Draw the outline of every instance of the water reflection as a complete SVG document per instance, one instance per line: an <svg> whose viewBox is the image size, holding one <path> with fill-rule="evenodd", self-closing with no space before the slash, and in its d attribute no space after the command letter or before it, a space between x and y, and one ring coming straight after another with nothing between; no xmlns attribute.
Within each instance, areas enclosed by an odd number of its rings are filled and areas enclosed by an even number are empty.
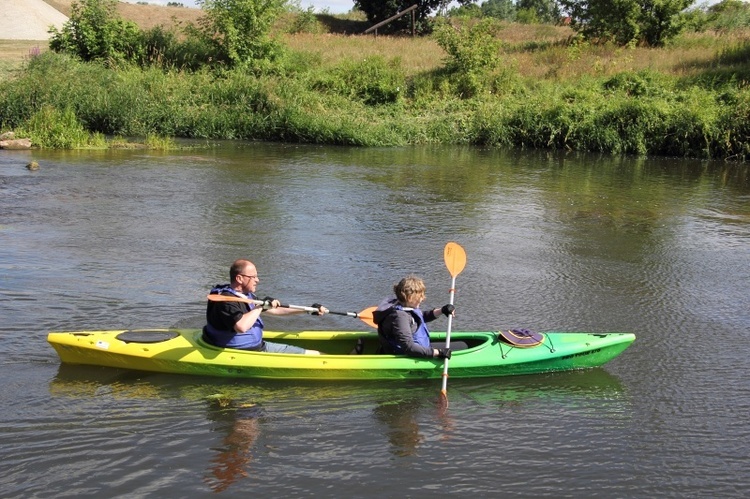
<svg viewBox="0 0 750 499"><path fill-rule="evenodd" d="M391 446L391 451L395 456L402 457L416 454L417 447L425 439L420 433L416 415L423 406L424 398L412 398L394 402L383 402L373 410L373 416L378 422L386 426L385 433Z"/></svg>
<svg viewBox="0 0 750 499"><path fill-rule="evenodd" d="M261 432L261 419L265 413L264 409L258 404L238 402L224 396L218 395L211 397L208 401L208 419L214 423L215 431L226 434L220 447L213 450L217 453L211 460L208 472L204 479L213 492L222 492L241 479L247 478L252 458L252 450Z"/></svg>
<svg viewBox="0 0 750 499"><path fill-rule="evenodd" d="M455 428L455 421L447 407L433 396L426 397L422 394L398 400L386 400L379 403L373 410L373 418L384 427L384 433L390 445L390 452L397 457L405 457L417 455L419 448L424 442L426 437L420 429L420 424L426 426L435 426L440 436L440 441L446 441L450 439Z"/></svg>

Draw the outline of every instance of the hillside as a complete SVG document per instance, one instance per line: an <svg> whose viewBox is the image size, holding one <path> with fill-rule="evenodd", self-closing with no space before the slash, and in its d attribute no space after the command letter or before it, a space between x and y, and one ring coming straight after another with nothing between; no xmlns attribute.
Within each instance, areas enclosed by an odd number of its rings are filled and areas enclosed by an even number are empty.
<svg viewBox="0 0 750 499"><path fill-rule="evenodd" d="M48 30L51 25L59 29L69 19L63 13L41 0L4 0L0 12L0 39L9 40L45 40L49 38ZM24 22L19 22L20 18Z"/></svg>
<svg viewBox="0 0 750 499"><path fill-rule="evenodd" d="M71 13L74 0L3 0L3 9L0 15L0 79L12 71L31 55L47 49L48 28L51 24L60 28ZM157 26L183 26L190 22L195 23L204 13L199 9L191 8L142 5L119 2L117 7L119 15L124 19L132 21L144 30ZM18 22L18 18L25 18L23 23ZM46 4L54 9L45 9Z"/></svg>
<svg viewBox="0 0 750 499"><path fill-rule="evenodd" d="M123 18L134 22L143 29L149 29L156 26L166 26L183 25L189 22L195 22L201 17L203 13L200 9L183 7L168 7L153 5L133 4L125 2L119 2L117 8L119 15ZM47 3L67 16L69 16L71 12L74 0L43 0Z"/></svg>

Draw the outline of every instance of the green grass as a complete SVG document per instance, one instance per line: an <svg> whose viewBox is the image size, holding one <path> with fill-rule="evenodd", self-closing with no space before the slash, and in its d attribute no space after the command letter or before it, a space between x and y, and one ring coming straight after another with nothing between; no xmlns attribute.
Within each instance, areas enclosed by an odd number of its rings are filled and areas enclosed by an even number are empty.
<svg viewBox="0 0 750 499"><path fill-rule="evenodd" d="M287 50L277 65L255 74L238 71L183 71L127 66L111 69L52 53L18 61L18 66L0 79L0 123L4 129L22 129L35 133L43 147L91 147L101 143L99 136L150 137L151 147L173 147L168 137L263 140L368 146L386 146L435 143L559 149L611 153L744 160L750 157L750 100L747 31L735 31L730 34L698 33L683 35L664 48L625 48L576 42L567 27L500 24L493 27L498 44L497 65L473 62L469 71L452 71L450 67L462 67L454 57L486 57L473 51L454 50L451 60L434 38L353 36L327 33L277 33ZM46 120L58 126L53 133L40 125ZM81 129L91 137L80 137Z"/></svg>

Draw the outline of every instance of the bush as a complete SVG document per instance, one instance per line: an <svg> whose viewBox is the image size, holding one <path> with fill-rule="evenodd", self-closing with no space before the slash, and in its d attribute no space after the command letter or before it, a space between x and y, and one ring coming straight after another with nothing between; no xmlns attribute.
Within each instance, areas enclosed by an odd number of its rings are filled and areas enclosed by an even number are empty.
<svg viewBox="0 0 750 499"><path fill-rule="evenodd" d="M328 73L322 75L313 83L312 88L316 90L335 93L351 99L356 99L368 105L375 105L392 104L398 102L403 95L406 85L405 76L398 58L388 62L380 56L374 56L360 61L344 61Z"/></svg>
<svg viewBox="0 0 750 499"><path fill-rule="evenodd" d="M449 55L445 68L453 77L457 93L464 97L471 97L484 90L486 86L486 75L493 72L500 64L499 52L501 45L495 34L498 27L497 21L487 17L476 23L457 26L441 20L436 21L433 35L436 41Z"/></svg>
<svg viewBox="0 0 750 499"><path fill-rule="evenodd" d="M225 63L229 68L265 69L278 57L282 49L278 43L270 37L270 31L273 23L282 11L287 0L196 0L206 13L200 32L206 43L214 45L219 63Z"/></svg>
<svg viewBox="0 0 750 499"><path fill-rule="evenodd" d="M314 6L310 5L306 10L302 10L295 14L294 18L288 30L290 34L305 33L318 34L326 32L325 26L318 20L314 12Z"/></svg>
<svg viewBox="0 0 750 499"><path fill-rule="evenodd" d="M615 2L608 0L560 0L561 7L570 14L572 27L588 40L599 42L613 41L623 46L644 43L651 46L661 46L680 32L683 27L682 12L693 3L693 0L619 0Z"/></svg>
<svg viewBox="0 0 750 499"><path fill-rule="evenodd" d="M661 74L647 70L643 70L635 73L631 72L618 73L603 83L603 88L608 91L619 92L631 97L641 97L662 95L670 90L671 82Z"/></svg>
<svg viewBox="0 0 750 499"><path fill-rule="evenodd" d="M89 145L90 139L89 134L77 119L74 112L69 108L61 110L46 104L30 118L22 127L25 133L31 138L33 143L43 148L64 149L76 149ZM97 140L102 144L104 139L97 135Z"/></svg>
<svg viewBox="0 0 750 499"><path fill-rule="evenodd" d="M142 48L141 31L135 23L124 21L116 16L116 0L80 0L81 3L73 2L70 19L65 22L60 32L53 26L50 30L51 35L50 44L51 50L75 55L85 61L103 61L109 63L136 60L143 57Z"/></svg>

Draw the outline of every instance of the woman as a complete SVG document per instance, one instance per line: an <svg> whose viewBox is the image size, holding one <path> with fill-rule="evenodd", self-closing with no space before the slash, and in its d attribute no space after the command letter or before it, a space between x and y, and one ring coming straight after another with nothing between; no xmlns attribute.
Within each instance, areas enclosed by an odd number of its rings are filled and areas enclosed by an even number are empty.
<svg viewBox="0 0 750 499"><path fill-rule="evenodd" d="M395 296L385 299L373 314L373 320L378 326L378 332L381 344L380 353L404 355L413 357L432 358L450 358L450 349L431 344L427 323L436 319L441 313L446 316L455 314L453 305L447 304L440 308L432 309L423 313L420 307L425 298L425 286L423 280L413 275L404 278L393 287Z"/></svg>

